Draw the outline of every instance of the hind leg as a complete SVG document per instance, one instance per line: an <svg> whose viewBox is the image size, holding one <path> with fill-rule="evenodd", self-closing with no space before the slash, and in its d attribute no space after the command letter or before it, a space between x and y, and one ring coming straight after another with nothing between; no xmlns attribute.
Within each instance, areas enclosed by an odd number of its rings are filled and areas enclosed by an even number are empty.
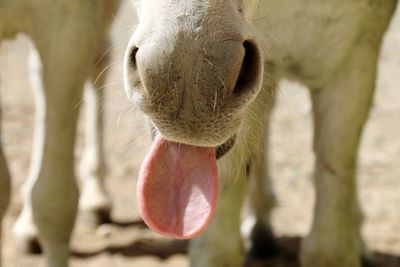
<svg viewBox="0 0 400 267"><path fill-rule="evenodd" d="M9 203L11 191L10 179L10 175L8 169L5 157L2 146L1 139L1 109L0 112L0 267L2 264L2 259L1 255L2 255L1 251L2 245L1 239L2 233L2 220L3 218Z"/></svg>
<svg viewBox="0 0 400 267"><path fill-rule="evenodd" d="M86 83L84 92L85 122L85 141L82 159L80 166L80 176L82 180L82 186L79 206L85 220L90 224L97 225L110 222L111 202L104 185L105 165L103 143L103 108L100 103L104 100L104 88L111 57L109 49L110 45L109 41L104 41L98 53L96 58L93 72L88 82Z"/></svg>
<svg viewBox="0 0 400 267"><path fill-rule="evenodd" d="M37 51L32 47L30 51L28 63L30 72L29 71L29 76L34 97L36 109L35 116L35 123L33 143L31 159L31 164L27 180L22 187L23 208L17 219L13 229L17 245L18 250L23 253L40 253L41 249L38 238L37 228L33 219L31 194L33 187L39 175L40 169L42 151L43 133L45 125L43 123L44 105L42 97L43 85L41 80L42 78L42 65L40 57Z"/></svg>
<svg viewBox="0 0 400 267"><path fill-rule="evenodd" d="M248 256L255 259L260 258L265 258L276 253L278 249L277 249L270 220L271 213L276 203L276 199L273 190L273 185L268 171L267 152L266 151L252 160L250 165L249 182L249 194L250 214L246 216L242 227L244 235L249 239L248 250ZM263 150L268 149L262 144Z"/></svg>
<svg viewBox="0 0 400 267"><path fill-rule="evenodd" d="M247 248L248 250L248 256L255 259L260 258L265 258L278 252L277 249L270 220L271 213L276 203L276 199L273 190L273 186L269 170L269 155L268 151L269 135L269 126L270 114L274 105L275 99L275 91L271 89L271 95L269 102L266 119L265 121L266 127L263 128L261 134L265 136L259 144L259 148L258 153L253 156L248 167L249 191L248 195L249 201L249 214L246 216L242 225L242 230L243 234L248 240ZM271 69L270 73L273 73Z"/></svg>

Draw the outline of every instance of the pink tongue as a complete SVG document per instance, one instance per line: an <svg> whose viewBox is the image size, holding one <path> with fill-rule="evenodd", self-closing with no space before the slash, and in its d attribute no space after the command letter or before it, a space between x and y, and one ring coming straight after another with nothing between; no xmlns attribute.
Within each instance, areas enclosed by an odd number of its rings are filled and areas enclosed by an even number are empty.
<svg viewBox="0 0 400 267"><path fill-rule="evenodd" d="M208 224L215 209L216 201L218 190L218 182L215 152L215 148L211 148L199 147L176 143L166 140L159 135L155 139L152 146L141 167L138 180L137 193L139 207L142 217L146 223L153 231L178 238L190 238L200 233Z"/></svg>

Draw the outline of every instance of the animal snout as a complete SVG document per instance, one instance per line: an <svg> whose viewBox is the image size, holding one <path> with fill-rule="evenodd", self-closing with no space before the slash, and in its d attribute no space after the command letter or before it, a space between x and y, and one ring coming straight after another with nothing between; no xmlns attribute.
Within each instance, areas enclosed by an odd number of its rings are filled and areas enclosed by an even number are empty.
<svg viewBox="0 0 400 267"><path fill-rule="evenodd" d="M262 72L262 57L256 41L251 39L243 41L203 40L199 42L192 42L186 38L175 38L174 42L166 41L131 47L126 57L126 90L131 99L152 121L157 130L167 138L176 141L191 144L212 146L221 144L230 138L237 132L240 125L242 110L253 100L260 88Z"/></svg>
<svg viewBox="0 0 400 267"><path fill-rule="evenodd" d="M170 140L193 145L210 146L220 145L237 133L240 126L243 110L256 96L261 86L263 68L261 51L256 40L251 32L236 28L223 32L210 28L203 27L198 30L194 27L189 28L178 27L172 32L145 35L140 25L131 41L131 45L127 51L125 61L125 89L132 102L149 117L158 131L166 138Z"/></svg>

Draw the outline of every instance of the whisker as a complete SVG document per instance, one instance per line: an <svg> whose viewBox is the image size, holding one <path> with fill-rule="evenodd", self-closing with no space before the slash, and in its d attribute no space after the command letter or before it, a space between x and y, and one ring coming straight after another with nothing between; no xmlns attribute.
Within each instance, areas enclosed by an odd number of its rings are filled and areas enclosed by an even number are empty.
<svg viewBox="0 0 400 267"><path fill-rule="evenodd" d="M217 101L218 91L215 91L215 95L213 107L213 112L215 112Z"/></svg>
<svg viewBox="0 0 400 267"><path fill-rule="evenodd" d="M100 72L96 78L93 83L93 86L95 86L98 81L101 77L109 68L117 63L118 62L114 62L112 63L111 63L107 66Z"/></svg>
<svg viewBox="0 0 400 267"><path fill-rule="evenodd" d="M94 67L98 67L97 66L102 59L112 50L113 50L113 46L110 46L101 56L94 65Z"/></svg>
<svg viewBox="0 0 400 267"><path fill-rule="evenodd" d="M227 89L225 84L222 78L220 77L217 78L221 81L221 82L223 86L224 90L224 93L223 98L224 98L227 92Z"/></svg>
<svg viewBox="0 0 400 267"><path fill-rule="evenodd" d="M120 113L118 116L116 124L116 127L114 128L119 128L120 122L125 112L132 110L133 107L131 106L126 106Z"/></svg>

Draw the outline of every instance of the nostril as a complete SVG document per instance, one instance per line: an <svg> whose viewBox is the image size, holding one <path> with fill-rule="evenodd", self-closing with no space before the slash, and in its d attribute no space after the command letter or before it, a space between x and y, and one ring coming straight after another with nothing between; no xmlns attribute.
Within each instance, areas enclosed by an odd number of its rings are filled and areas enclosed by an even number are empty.
<svg viewBox="0 0 400 267"><path fill-rule="evenodd" d="M135 71L137 68L137 63L136 56L139 49L140 48L135 47L134 46L131 50L129 57L129 63L130 67L132 67Z"/></svg>
<svg viewBox="0 0 400 267"><path fill-rule="evenodd" d="M248 41L243 42L243 46L245 51L244 56L240 70L235 84L234 90L234 94L240 94L249 89L253 89L258 83L260 78L261 72L260 74L261 66L261 56L256 44L252 41Z"/></svg>

